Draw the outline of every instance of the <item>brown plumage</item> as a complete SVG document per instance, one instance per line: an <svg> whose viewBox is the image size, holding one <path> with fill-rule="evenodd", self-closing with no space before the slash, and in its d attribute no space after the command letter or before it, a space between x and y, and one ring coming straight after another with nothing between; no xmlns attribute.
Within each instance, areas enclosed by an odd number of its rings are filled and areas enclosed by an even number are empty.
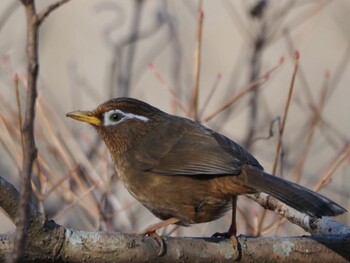
<svg viewBox="0 0 350 263"><path fill-rule="evenodd" d="M105 102L92 111L86 112L81 111L68 113L69 117L92 124L105 142L110 152L120 177L131 194L155 215L163 220L176 217L178 223L184 225L211 221L220 217L229 209L232 201L235 210L236 195L258 192L264 192L271 195L292 207L313 217L332 216L344 213L345 209L329 199L304 187L265 173L258 161L243 148L228 138L198 123L188 119L168 114L141 101L129 98L117 98ZM234 219L229 231L235 234L235 223Z"/></svg>

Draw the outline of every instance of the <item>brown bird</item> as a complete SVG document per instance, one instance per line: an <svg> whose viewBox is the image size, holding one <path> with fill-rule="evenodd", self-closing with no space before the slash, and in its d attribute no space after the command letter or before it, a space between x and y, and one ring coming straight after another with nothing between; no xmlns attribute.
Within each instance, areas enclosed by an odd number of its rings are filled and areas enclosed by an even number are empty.
<svg viewBox="0 0 350 263"><path fill-rule="evenodd" d="M312 217L333 216L344 213L346 210L331 200L302 186L264 172L259 162L241 146L228 138L192 120L168 114L144 102L130 98L116 98L102 104L92 111L77 111L66 114L71 118L92 124L107 145L119 175L128 190L133 196L156 216L165 221L150 227L143 233L157 237L155 231L161 227L171 224L187 225L212 221L221 217L232 206L232 224L225 236L231 237L237 248L235 214L237 196L242 194L264 192L274 197L297 210Z"/></svg>

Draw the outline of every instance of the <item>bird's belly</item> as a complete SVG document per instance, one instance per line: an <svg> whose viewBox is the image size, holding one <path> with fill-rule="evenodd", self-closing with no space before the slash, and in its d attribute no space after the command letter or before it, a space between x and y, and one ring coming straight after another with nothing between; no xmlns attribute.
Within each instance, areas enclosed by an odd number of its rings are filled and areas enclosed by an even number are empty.
<svg viewBox="0 0 350 263"><path fill-rule="evenodd" d="M161 175L153 173L143 173L138 175L136 180L131 179L129 172L129 176L123 178L126 187L131 194L157 217L163 220L174 217L180 220L182 224L192 224L212 221L222 216L230 207L232 195L221 192L214 184L214 178L203 178L187 176L173 176Z"/></svg>

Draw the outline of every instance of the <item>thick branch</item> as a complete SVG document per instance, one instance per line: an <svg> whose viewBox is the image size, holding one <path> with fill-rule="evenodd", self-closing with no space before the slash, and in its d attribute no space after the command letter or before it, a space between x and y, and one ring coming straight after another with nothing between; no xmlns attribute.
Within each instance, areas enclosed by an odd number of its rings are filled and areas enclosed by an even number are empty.
<svg viewBox="0 0 350 263"><path fill-rule="evenodd" d="M9 217L15 225L18 225L18 209L20 197L20 194L16 188L10 183L7 180L0 176L0 207ZM29 204L29 216L27 219L28 221L33 219L37 217L39 213L33 208L31 204Z"/></svg>
<svg viewBox="0 0 350 263"><path fill-rule="evenodd" d="M30 241L25 253L26 262L148 262L233 262L235 252L232 247L231 239L213 238L165 238L166 246L166 253L162 256L158 256L159 245L151 238L118 233L98 232L89 232L70 230L57 225L53 222L47 221L40 227L31 227L28 239ZM307 237L271 237L267 238L239 237L242 253L240 262L314 262L316 254L324 262L348 262L350 258L348 251L350 244L350 234L347 235L318 235ZM0 261L3 261L7 253L13 248L13 237L10 233L0 237Z"/></svg>
<svg viewBox="0 0 350 263"><path fill-rule="evenodd" d="M150 262L232 262L236 253L233 249L231 240L218 238L165 238L167 248L165 255L158 257L159 246L152 238L118 233L77 231L63 228L31 208L29 222L28 240L24 256L27 262L81 262L85 261L96 262ZM316 253L325 262L347 262L350 258L348 251L350 244L350 232L348 227L344 226L331 231L335 235L317 235L306 237L273 237L267 238L239 237L242 253L241 262L279 262L283 259L287 262L313 262ZM0 205L9 215L12 219L16 218L16 210L19 194L15 188L0 176L0 192L4 194L0 196ZM0 262L2 262L8 253L13 250L14 240L14 233L0 235ZM269 204L274 204L270 199ZM335 231L340 231L341 236ZM323 231L327 233L329 229Z"/></svg>
<svg viewBox="0 0 350 263"><path fill-rule="evenodd" d="M4 179L4 178L0 176L0 194L1 192L0 199L0 206L7 214L12 221L16 224L18 221L18 209L19 203L18 203L20 196L19 198L19 193L15 187Z"/></svg>

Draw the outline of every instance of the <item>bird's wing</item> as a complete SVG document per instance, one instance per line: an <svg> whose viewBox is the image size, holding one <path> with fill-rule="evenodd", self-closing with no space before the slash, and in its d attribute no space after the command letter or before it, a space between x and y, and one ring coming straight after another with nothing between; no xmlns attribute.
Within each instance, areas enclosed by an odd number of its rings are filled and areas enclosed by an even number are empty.
<svg viewBox="0 0 350 263"><path fill-rule="evenodd" d="M137 168L146 171L150 171L166 175L197 175L240 174L242 164L250 164L257 167L262 168L256 159L240 146L226 137L207 128L197 123L183 119L174 119L169 124L159 127L156 137L152 134L148 135L150 137L142 140L143 144L138 144L133 150L132 155L138 166Z"/></svg>

